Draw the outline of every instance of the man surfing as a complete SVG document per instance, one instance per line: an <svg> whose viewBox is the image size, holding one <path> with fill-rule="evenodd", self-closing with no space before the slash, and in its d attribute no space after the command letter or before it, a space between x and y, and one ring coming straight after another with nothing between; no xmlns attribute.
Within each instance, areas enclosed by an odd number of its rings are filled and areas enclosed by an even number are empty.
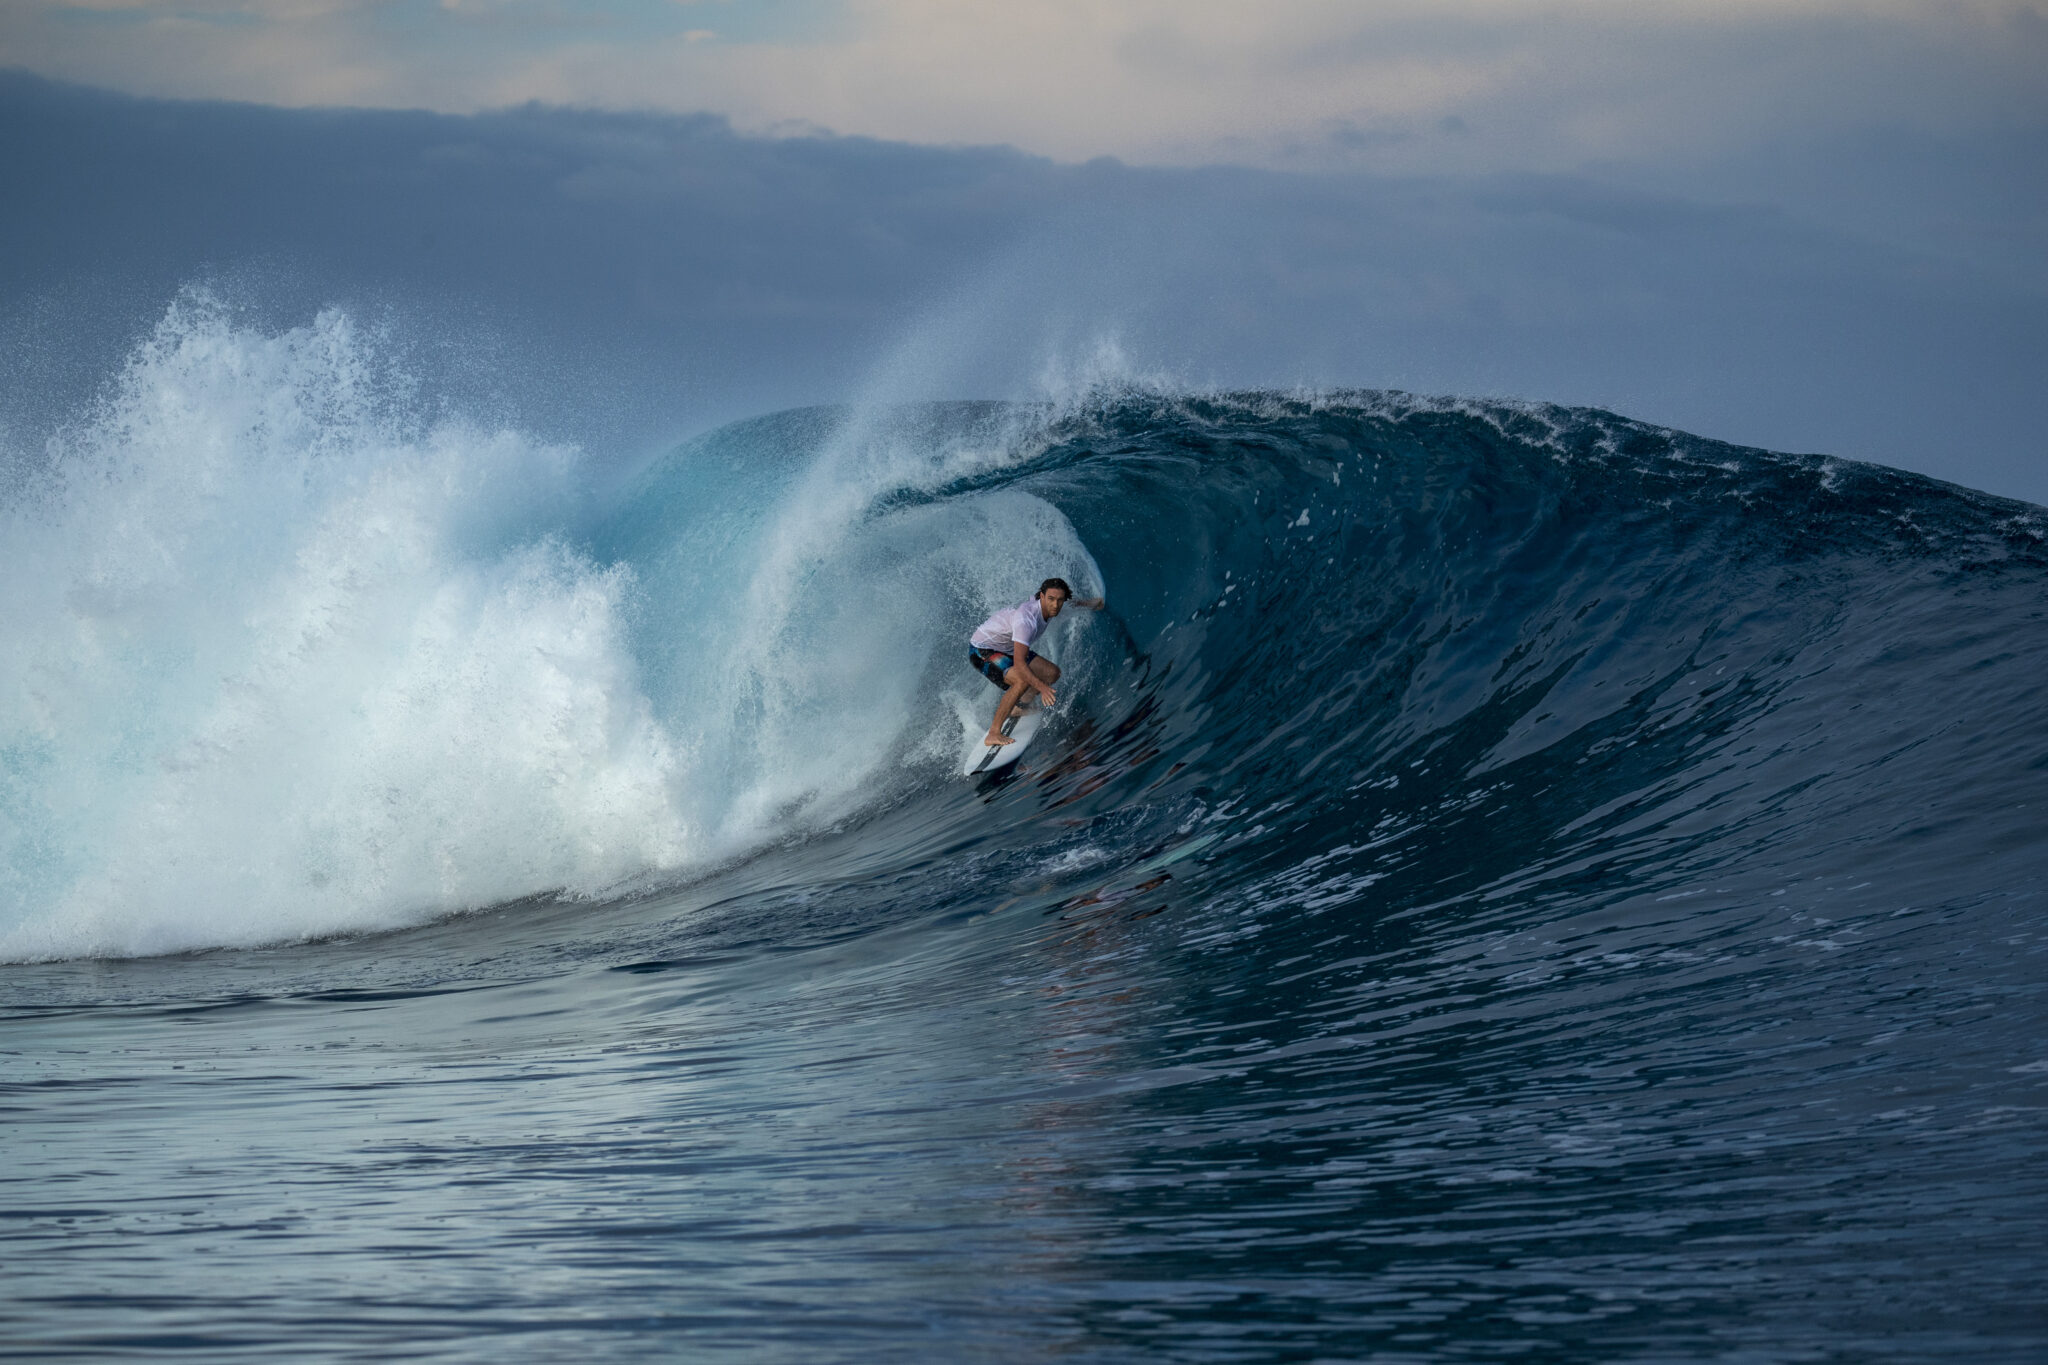
<svg viewBox="0 0 2048 1365"><path fill-rule="evenodd" d="M984 742L993 748L1015 743L1002 727L1025 701L1027 691L1034 691L1045 707L1050 708L1056 699L1051 685L1061 676L1059 667L1031 650L1030 645L1072 598L1072 590L1063 578L1046 578L1036 594L1019 605L995 611L970 636L970 661L977 670L1004 690ZM1078 605L1101 611L1103 598L1078 599Z"/></svg>

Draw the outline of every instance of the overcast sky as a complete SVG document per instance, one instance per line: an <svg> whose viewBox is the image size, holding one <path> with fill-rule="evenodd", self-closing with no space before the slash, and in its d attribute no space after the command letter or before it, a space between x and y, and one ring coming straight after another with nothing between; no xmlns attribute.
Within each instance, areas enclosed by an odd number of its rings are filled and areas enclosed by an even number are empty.
<svg viewBox="0 0 2048 1365"><path fill-rule="evenodd" d="M1133 365L1197 382L1389 385L1601 404L1728 439L1875 459L2048 501L2048 452L2033 415L2048 367L2048 4L1992 0L1576 0L1295 0L627 0L9 0L0 7L0 68L179 103L136 102L16 77L0 89L0 339L17 355L93 349L62 317L111 317L200 274L268 279L269 301L380 297L457 318L542 371L582 365L617 394L608 419L576 418L588 439L629 442L770 404L837 399L874 383L878 355L899 389L1019 392L1113 337Z"/></svg>

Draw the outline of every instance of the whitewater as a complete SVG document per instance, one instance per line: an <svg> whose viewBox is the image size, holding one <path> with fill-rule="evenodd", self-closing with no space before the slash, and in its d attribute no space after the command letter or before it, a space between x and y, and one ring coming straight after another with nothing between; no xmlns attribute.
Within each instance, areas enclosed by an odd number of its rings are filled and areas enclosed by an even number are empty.
<svg viewBox="0 0 2048 1365"><path fill-rule="evenodd" d="M2048 512L1884 467L1736 447L1592 410L1363 391L1213 393L1103 382L1043 402L870 404L763 415L624 469L447 402L345 311L266 329L195 293L176 303L88 403L45 432L4 413L0 691L0 1340L23 1359L213 1354L259 1359L1262 1360L2014 1360L2046 1351L2048 1014L2044 985ZM997 694L963 660L967 631L1055 574L1109 609L1066 614L1041 645L1064 669L1060 707L1014 770L963 778Z"/></svg>
<svg viewBox="0 0 2048 1365"><path fill-rule="evenodd" d="M1005 458L1002 432L939 434L886 421L772 432L737 450L729 437L680 455L621 509L592 508L573 451L418 413L407 387L338 311L281 336L238 331L221 305L195 295L173 308L95 410L62 432L7 506L8 567L19 596L8 643L6 893L0 957L126 956L389 928L539 893L599 898L640 877L707 865L850 814L908 760L903 736L926 721L907 661L935 661L957 615L1003 596L1039 566L1093 581L1088 556L1056 509L1025 492L995 492L875 519L871 503ZM980 701L957 677L950 700Z"/></svg>

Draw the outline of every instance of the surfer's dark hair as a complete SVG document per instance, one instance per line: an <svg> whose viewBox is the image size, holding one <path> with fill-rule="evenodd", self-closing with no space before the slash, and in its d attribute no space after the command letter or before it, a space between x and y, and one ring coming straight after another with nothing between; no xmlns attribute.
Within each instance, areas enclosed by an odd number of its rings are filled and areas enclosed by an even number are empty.
<svg viewBox="0 0 2048 1365"><path fill-rule="evenodd" d="M1036 595L1042 595L1046 590L1057 589L1061 591L1069 598L1073 597L1073 591L1069 585L1062 577L1052 577L1043 581Z"/></svg>

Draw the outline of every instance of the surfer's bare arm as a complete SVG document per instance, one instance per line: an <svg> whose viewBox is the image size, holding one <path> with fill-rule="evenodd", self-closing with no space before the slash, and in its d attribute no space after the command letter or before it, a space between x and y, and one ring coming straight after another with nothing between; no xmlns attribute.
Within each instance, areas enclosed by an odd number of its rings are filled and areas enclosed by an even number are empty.
<svg viewBox="0 0 2048 1365"><path fill-rule="evenodd" d="M1045 705L1050 708L1054 703L1055 695L1050 685L1030 666L1029 651L1026 645L1018 643L1013 645L1014 671L1013 677L1021 677L1027 685L1035 689Z"/></svg>

